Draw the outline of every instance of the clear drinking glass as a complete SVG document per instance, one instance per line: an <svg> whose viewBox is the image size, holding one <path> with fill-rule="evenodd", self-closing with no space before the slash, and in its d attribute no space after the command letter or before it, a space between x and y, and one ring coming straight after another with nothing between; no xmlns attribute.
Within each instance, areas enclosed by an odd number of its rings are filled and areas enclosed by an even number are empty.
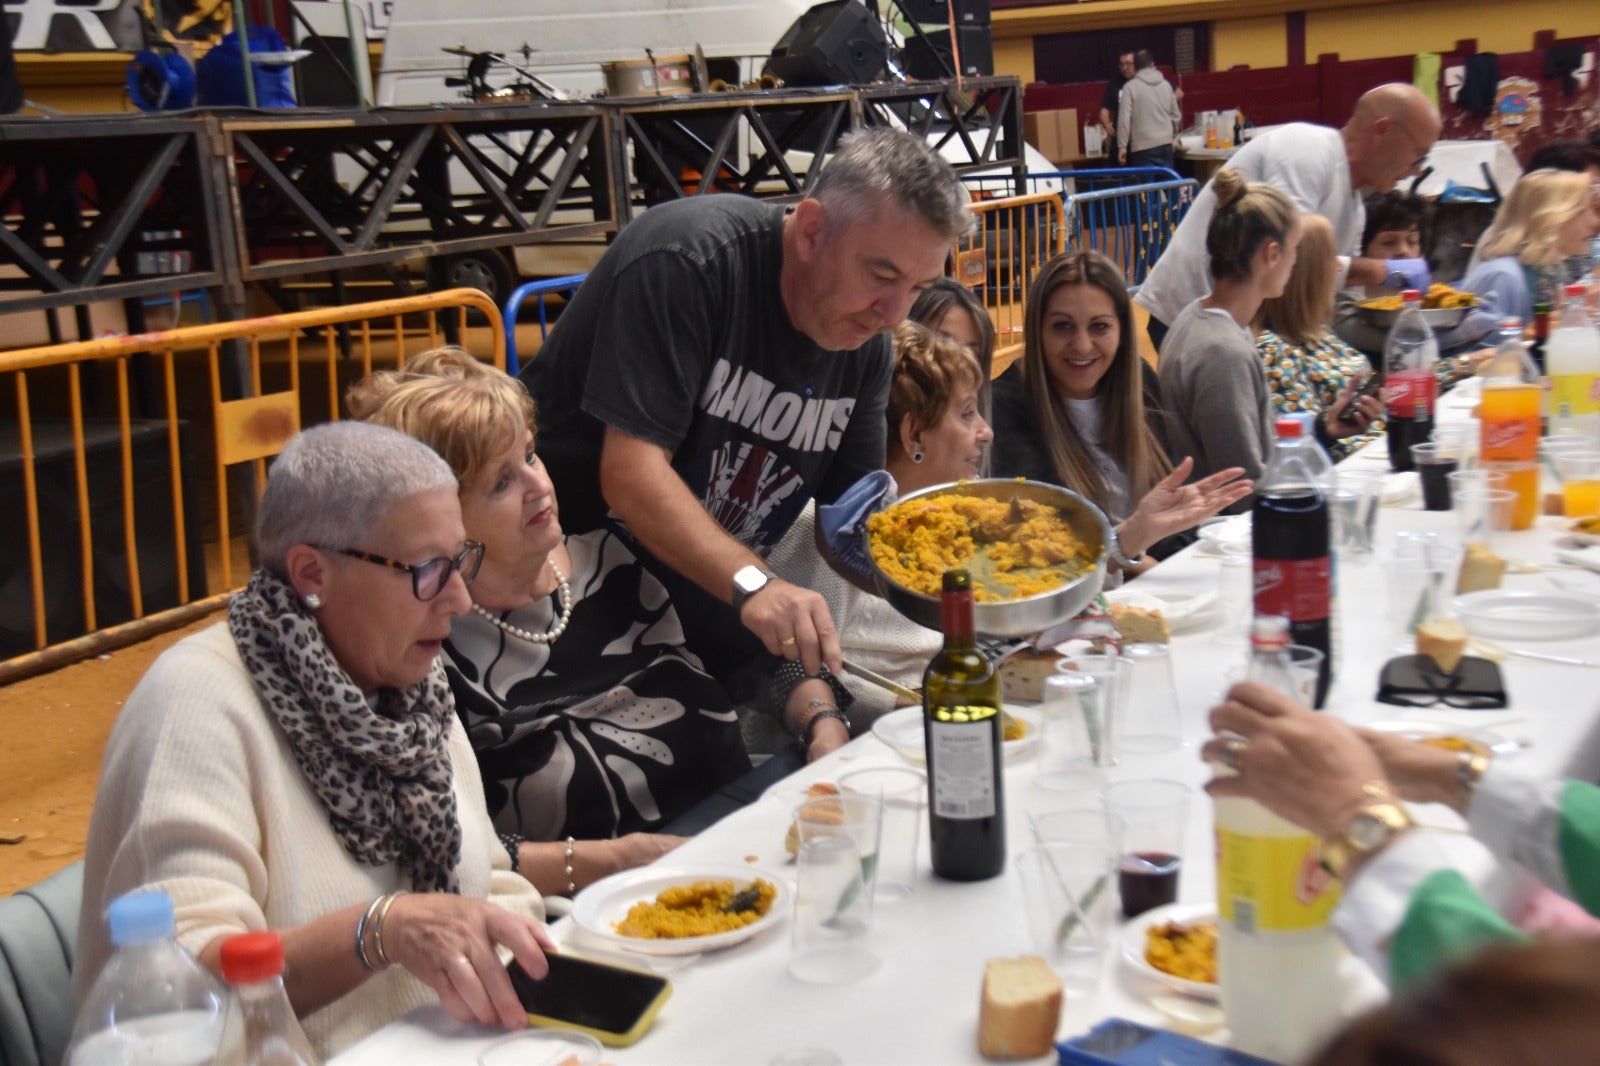
<svg viewBox="0 0 1600 1066"><path fill-rule="evenodd" d="M1074 790L1098 783L1104 777L1104 768L1115 765L1114 685L1102 685L1097 678L1085 672L1056 672L1045 681L1044 698L1039 707L1042 719L1041 739L1034 784L1052 791Z"/></svg>
<svg viewBox="0 0 1600 1066"><path fill-rule="evenodd" d="M1165 752L1181 746L1182 732L1175 677L1168 644L1135 643L1123 646L1122 655L1131 665L1127 697L1122 707L1116 728L1118 753L1132 755Z"/></svg>
<svg viewBox="0 0 1600 1066"><path fill-rule="evenodd" d="M1025 899L1025 915L1036 952L1058 973L1069 996L1085 993L1100 987L1106 950L1111 937L1116 853L1103 845L1083 843L1049 843L1022 851L1014 861Z"/></svg>
<svg viewBox="0 0 1600 1066"><path fill-rule="evenodd" d="M799 980L816 983L843 983L860 979L876 970L881 961L869 942L883 805L877 796L841 795L809 801L796 809L794 820L799 842L796 860L796 896L792 920L792 953L788 971Z"/></svg>

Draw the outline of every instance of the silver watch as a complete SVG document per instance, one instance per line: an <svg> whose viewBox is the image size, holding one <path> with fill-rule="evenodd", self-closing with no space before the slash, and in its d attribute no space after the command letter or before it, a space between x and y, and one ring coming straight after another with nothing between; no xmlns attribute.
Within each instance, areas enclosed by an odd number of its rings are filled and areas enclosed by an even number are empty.
<svg viewBox="0 0 1600 1066"><path fill-rule="evenodd" d="M777 576L772 572L756 565L752 564L741 568L734 573L732 579L732 605L736 611L742 610L743 605Z"/></svg>
<svg viewBox="0 0 1600 1066"><path fill-rule="evenodd" d="M1144 553L1131 557L1124 554L1121 547L1119 536L1115 528L1111 528L1107 545L1108 555L1110 559L1121 567L1129 567L1136 566L1142 563L1144 559Z"/></svg>

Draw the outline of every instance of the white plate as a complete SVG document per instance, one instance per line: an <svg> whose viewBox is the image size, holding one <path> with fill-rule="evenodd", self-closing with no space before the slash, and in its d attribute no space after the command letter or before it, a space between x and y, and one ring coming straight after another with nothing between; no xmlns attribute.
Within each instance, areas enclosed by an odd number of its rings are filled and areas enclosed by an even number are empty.
<svg viewBox="0 0 1600 1066"><path fill-rule="evenodd" d="M1227 518L1201 526L1198 531L1199 541L1215 553L1220 554L1223 548L1241 547L1248 551L1252 546L1252 530L1251 514L1245 513L1227 517Z"/></svg>
<svg viewBox="0 0 1600 1066"><path fill-rule="evenodd" d="M1127 921L1120 935L1121 953L1124 964L1139 975L1195 997L1215 1001L1221 995L1217 984L1187 980L1158 970L1145 959L1146 932L1151 926L1173 922L1188 924L1217 918L1214 904L1191 904L1175 903L1155 908Z"/></svg>
<svg viewBox="0 0 1600 1066"><path fill-rule="evenodd" d="M1507 743L1506 738L1494 731L1483 729L1454 727L1440 723L1402 720L1373 722L1365 727L1376 731L1394 734L1415 740L1424 740L1452 736L1474 741L1498 752L1500 746Z"/></svg>
<svg viewBox="0 0 1600 1066"><path fill-rule="evenodd" d="M1159 593L1152 593L1136 587L1124 587L1106 593L1108 602L1160 611L1165 618L1170 629L1175 632L1186 630L1204 622L1216 601L1216 590L1165 590Z"/></svg>
<svg viewBox="0 0 1600 1066"><path fill-rule="evenodd" d="M925 761L923 714L921 708L912 707L898 710L877 719L872 726L872 734L913 764L922 765ZM1004 709L1025 726L1025 734L1020 739L1003 743L1003 757L1008 762L1020 757L1037 745L1042 721L1037 711L1008 704Z"/></svg>
<svg viewBox="0 0 1600 1066"><path fill-rule="evenodd" d="M578 928L600 945L611 949L649 955L679 955L718 950L743 942L781 922L788 911L790 891L784 879L755 866L737 865L695 864L691 865L652 865L616 873L583 889L574 900L571 916ZM732 880L739 889L746 887L759 877L773 884L777 892L767 913L754 923L726 932L706 936L656 940L623 936L614 932L614 924L624 918L631 905L652 899L666 888L710 880Z"/></svg>
<svg viewBox="0 0 1600 1066"><path fill-rule="evenodd" d="M1566 523L1563 530L1564 536L1581 544L1592 545L1600 545L1600 534L1587 532L1580 528L1576 522Z"/></svg>
<svg viewBox="0 0 1600 1066"><path fill-rule="evenodd" d="M1490 638L1537 639L1554 640L1585 636L1600 625L1600 606L1592 600L1559 593L1521 592L1502 590L1486 590L1455 597L1450 606L1474 635Z"/></svg>

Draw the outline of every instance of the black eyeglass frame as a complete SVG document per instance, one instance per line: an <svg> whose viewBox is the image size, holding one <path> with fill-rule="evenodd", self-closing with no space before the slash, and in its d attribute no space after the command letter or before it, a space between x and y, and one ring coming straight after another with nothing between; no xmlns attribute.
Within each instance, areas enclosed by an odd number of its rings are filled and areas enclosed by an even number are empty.
<svg viewBox="0 0 1600 1066"><path fill-rule="evenodd" d="M486 546L482 542L467 540L462 551L453 556L437 556L412 565L381 555L352 548L326 549L360 560L410 573L414 598L422 602L428 602L437 597L446 587L451 573L460 572L465 586L471 586L481 566ZM437 587L428 595L423 595L422 584L425 574L441 565L445 567L437 581Z"/></svg>
<svg viewBox="0 0 1600 1066"><path fill-rule="evenodd" d="M1439 672L1431 659L1421 655L1398 656L1385 664L1381 672L1378 701L1392 705L1416 708L1443 705L1460 710L1482 710L1503 708L1508 705L1502 679L1497 666L1490 661L1472 657L1463 658L1454 673L1446 675Z"/></svg>

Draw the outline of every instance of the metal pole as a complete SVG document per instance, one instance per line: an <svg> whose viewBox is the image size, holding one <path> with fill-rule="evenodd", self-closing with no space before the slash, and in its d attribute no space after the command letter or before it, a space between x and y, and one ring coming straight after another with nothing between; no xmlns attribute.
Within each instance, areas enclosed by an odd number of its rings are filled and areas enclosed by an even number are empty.
<svg viewBox="0 0 1600 1066"><path fill-rule="evenodd" d="M241 66L247 104L253 110L258 107L253 75L253 66L248 37L248 13L245 0L234 0L233 8L236 38L240 47Z"/></svg>
<svg viewBox="0 0 1600 1066"><path fill-rule="evenodd" d="M368 108L372 103L369 86L365 80L354 73L363 69L363 65L356 57L356 49L367 50L367 37L363 21L362 31L358 36L352 0L344 0L343 4L351 53L352 79L356 84L359 106Z"/></svg>

